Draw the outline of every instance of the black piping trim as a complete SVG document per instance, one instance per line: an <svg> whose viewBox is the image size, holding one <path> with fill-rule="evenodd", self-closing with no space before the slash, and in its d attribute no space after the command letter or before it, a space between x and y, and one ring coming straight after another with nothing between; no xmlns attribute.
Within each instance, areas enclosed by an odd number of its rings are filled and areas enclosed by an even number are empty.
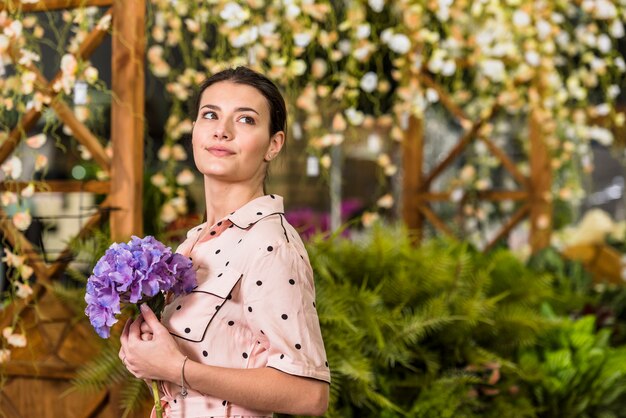
<svg viewBox="0 0 626 418"><path fill-rule="evenodd" d="M283 228L284 234L286 239L288 243L290 242L288 237L286 228L285 227L283 222L284 214L281 213L280 216L281 227Z"/></svg>
<svg viewBox="0 0 626 418"><path fill-rule="evenodd" d="M186 341L195 342L202 342L204 339L209 326L219 311L229 298L225 297L219 307L219 309L215 310L209 321L206 326L201 338L201 339L197 340L189 339L191 338L186 338L173 332L170 332L171 335ZM220 298L222 297L209 292L200 291L196 291L192 293L201 293L210 294ZM244 274L241 274L238 280L233 284L233 289L239 281L240 281Z"/></svg>
<svg viewBox="0 0 626 418"><path fill-rule="evenodd" d="M251 226L255 224L261 220L274 215L284 215L284 213L282 212L275 212L266 215L258 219L250 224L250 223L245 226L240 226L235 223L232 219L228 218L236 227L243 230L247 229Z"/></svg>

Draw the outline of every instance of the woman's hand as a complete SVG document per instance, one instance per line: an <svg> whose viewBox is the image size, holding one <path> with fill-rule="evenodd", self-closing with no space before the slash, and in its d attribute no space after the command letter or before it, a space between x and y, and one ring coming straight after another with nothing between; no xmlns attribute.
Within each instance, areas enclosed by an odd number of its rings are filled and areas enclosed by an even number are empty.
<svg viewBox="0 0 626 418"><path fill-rule="evenodd" d="M131 374L138 378L156 380L175 381L179 378L180 366L184 357L170 333L160 322L147 305L143 304L141 308L141 315L131 322L130 320L126 323L120 339L121 340L120 357Z"/></svg>

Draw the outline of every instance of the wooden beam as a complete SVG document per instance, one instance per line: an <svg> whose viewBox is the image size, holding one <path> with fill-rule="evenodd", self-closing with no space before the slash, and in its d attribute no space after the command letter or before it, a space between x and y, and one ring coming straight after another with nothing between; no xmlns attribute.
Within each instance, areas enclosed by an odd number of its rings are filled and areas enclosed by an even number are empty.
<svg viewBox="0 0 626 418"><path fill-rule="evenodd" d="M441 104L457 118L462 127L466 127L471 123L465 112L457 105L454 102L447 92L425 72L421 72L418 77L419 81L427 87L436 91L439 97Z"/></svg>
<svg viewBox="0 0 626 418"><path fill-rule="evenodd" d="M459 142L450 151L447 155L426 177L422 184L422 190L427 190L435 178L443 172L451 162L455 160L469 143L474 139L478 130L484 122L483 118L472 125L470 129L464 133Z"/></svg>
<svg viewBox="0 0 626 418"><path fill-rule="evenodd" d="M110 182L106 181L90 180L86 181L70 180L46 180L33 182L36 192L61 192L65 193L74 192L84 192L98 194L107 194L110 190ZM28 182L0 182L0 191L10 191L18 193L32 183Z"/></svg>
<svg viewBox="0 0 626 418"><path fill-rule="evenodd" d="M50 364L43 362L34 362L30 360L12 360L7 363L3 369L4 373L9 376L16 377L20 376L32 378L34 377L50 379L57 379L68 380L75 377L76 367L74 366L58 364Z"/></svg>
<svg viewBox="0 0 626 418"><path fill-rule="evenodd" d="M420 210L428 220L432 224L438 229L440 230L450 237L455 238L454 234L449 228L430 208L426 203L420 203L418 206Z"/></svg>
<svg viewBox="0 0 626 418"><path fill-rule="evenodd" d="M414 237L417 241L421 240L423 233L423 216L419 211L417 207L420 200L418 194L421 188L423 175L423 140L424 142L423 120L411 115L409 121L409 125L404 137L403 144L402 167L402 215L405 223L408 228L413 231Z"/></svg>
<svg viewBox="0 0 626 418"><path fill-rule="evenodd" d="M525 188L528 188L529 181L527 177L523 175L505 153L490 140L486 138L480 138L487 146L491 152L493 154L501 161L503 165L507 170L512 175L519 185Z"/></svg>
<svg viewBox="0 0 626 418"><path fill-rule="evenodd" d="M495 237L491 241L485 248L486 251L490 250L496 243L509 234L512 229L522 220L527 216L530 210L530 204L526 203L514 213L511 217Z"/></svg>
<svg viewBox="0 0 626 418"><path fill-rule="evenodd" d="M113 96L111 112L112 125L111 134L114 155L111 171L111 205L121 208L111 214L111 230L113 241L127 240L131 234L142 235L143 231L142 205L144 149L143 145L144 129L144 67L145 45L145 0L126 1L115 0L113 6L114 14L112 44L112 84Z"/></svg>
<svg viewBox="0 0 626 418"><path fill-rule="evenodd" d="M41 0L37 3L25 4L20 0L4 0L0 5L0 10L8 9L9 10L15 10L19 9L23 12L39 12L63 9L70 9L91 6L111 6L114 0Z"/></svg>
<svg viewBox="0 0 626 418"><path fill-rule="evenodd" d="M4 210L0 207L0 230L13 249L19 249L20 253L26 257L27 263L33 269L38 281L46 283L50 281L47 275L47 268L38 255L39 253L17 228L13 225L12 221L8 216Z"/></svg>
<svg viewBox="0 0 626 418"><path fill-rule="evenodd" d="M529 117L530 163L530 219L531 224L530 231L530 243L533 253L549 246L552 227L552 204L551 199L552 171L550 154L544 136L543 126L546 113L539 106L541 94L541 89L536 85L530 88L529 95L531 99L531 109Z"/></svg>
<svg viewBox="0 0 626 418"><path fill-rule="evenodd" d="M102 168L108 172L110 172L111 160L105 151L99 140L94 136L84 124L77 119L73 112L65 102L58 97L51 102L50 107L55 110L60 119L71 129L73 135L79 142L85 146L92 155L95 162Z"/></svg>
<svg viewBox="0 0 626 418"><path fill-rule="evenodd" d="M0 147L0 164L4 162L20 143L22 139L35 125L41 116L40 112L30 108L23 117L16 127L12 129L7 138Z"/></svg>
<svg viewBox="0 0 626 418"><path fill-rule="evenodd" d="M494 201L502 201L511 200L515 201L528 199L528 192L515 190L486 190L482 191L472 192L478 199ZM451 192L422 192L417 194L419 201L451 201Z"/></svg>
<svg viewBox="0 0 626 418"><path fill-rule="evenodd" d="M67 266L73 259L74 255L70 245L68 245L60 254L55 262L48 268L47 275L52 279L56 278ZM74 239L83 239L96 227L103 221L103 211L100 210L89 218L89 220L84 224L79 232ZM107 198L98 206L102 209L109 206L109 198Z"/></svg>

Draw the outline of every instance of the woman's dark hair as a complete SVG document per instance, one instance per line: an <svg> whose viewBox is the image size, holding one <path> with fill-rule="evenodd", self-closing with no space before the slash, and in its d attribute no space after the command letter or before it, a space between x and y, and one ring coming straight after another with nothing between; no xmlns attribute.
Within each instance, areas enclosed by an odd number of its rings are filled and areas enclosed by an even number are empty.
<svg viewBox="0 0 626 418"><path fill-rule="evenodd" d="M199 87L195 98L195 102L193 120L197 118L199 110L201 97L204 91L213 84L224 81L229 81L234 83L247 85L252 87L259 91L265 98L269 104L270 116L270 124L269 129L270 137L279 131L283 131L287 136L287 112L285 102L282 95L275 84L265 76L246 67L239 67L232 69L226 69L215 74L206 79Z"/></svg>

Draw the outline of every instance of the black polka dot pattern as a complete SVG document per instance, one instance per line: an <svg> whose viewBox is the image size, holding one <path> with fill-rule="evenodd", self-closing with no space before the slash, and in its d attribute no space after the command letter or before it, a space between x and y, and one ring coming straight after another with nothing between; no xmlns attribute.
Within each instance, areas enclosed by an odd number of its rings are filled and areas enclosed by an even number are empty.
<svg viewBox="0 0 626 418"><path fill-rule="evenodd" d="M286 314L282 314L281 317L283 320L287 320L288 319L288 315Z"/></svg>
<svg viewBox="0 0 626 418"><path fill-rule="evenodd" d="M329 367L329 364L326 360L325 365L327 367Z"/></svg>
<svg viewBox="0 0 626 418"><path fill-rule="evenodd" d="M179 305L176 307L176 310L180 310L182 307L183 306Z"/></svg>
<svg viewBox="0 0 626 418"><path fill-rule="evenodd" d="M261 282L260 280L256 282L256 284L257 286L261 286L262 284L262 280Z"/></svg>
<svg viewBox="0 0 626 418"><path fill-rule="evenodd" d="M268 246L267 249L268 253L269 252L273 251L273 247L272 246Z"/></svg>
<svg viewBox="0 0 626 418"><path fill-rule="evenodd" d="M212 236L214 236L216 233L216 231L211 231L210 234Z"/></svg>
<svg viewBox="0 0 626 418"><path fill-rule="evenodd" d="M222 221L221 221L217 223L217 226L221 226L222 225Z"/></svg>
<svg viewBox="0 0 626 418"><path fill-rule="evenodd" d="M251 312L253 311L252 307L248 307L248 311Z"/></svg>
<svg viewBox="0 0 626 418"><path fill-rule="evenodd" d="M191 329L189 328L185 328L184 332L186 333L190 333L191 331Z"/></svg>
<svg viewBox="0 0 626 418"><path fill-rule="evenodd" d="M204 357L208 357L208 353L205 349L202 353Z"/></svg>
<svg viewBox="0 0 626 418"><path fill-rule="evenodd" d="M225 265L226 266L230 265L229 264L229 261L227 261Z"/></svg>
<svg viewBox="0 0 626 418"><path fill-rule="evenodd" d="M218 254L222 251L219 249L217 250L216 250L215 254Z"/></svg>
<svg viewBox="0 0 626 418"><path fill-rule="evenodd" d="M217 277L219 277L217 278L222 277L223 273L220 273L220 275L219 273Z"/></svg>
<svg viewBox="0 0 626 418"><path fill-rule="evenodd" d="M257 212L257 215L260 216L262 215L262 212Z"/></svg>
<svg viewBox="0 0 626 418"><path fill-rule="evenodd" d="M301 344L295 344L295 348L299 350L301 349Z"/></svg>
<svg viewBox="0 0 626 418"><path fill-rule="evenodd" d="M229 326L233 326L234 324L234 320L233 322L232 320L228 322L228 324Z"/></svg>
<svg viewBox="0 0 626 418"><path fill-rule="evenodd" d="M227 402L225 399L222 403L223 407L224 406L228 403Z"/></svg>
<svg viewBox="0 0 626 418"><path fill-rule="evenodd" d="M248 358L248 355L245 351L242 355L243 358L246 359Z"/></svg>
<svg viewBox="0 0 626 418"><path fill-rule="evenodd" d="M290 279L289 282L291 285L295 285L295 280L294 279Z"/></svg>
<svg viewBox="0 0 626 418"><path fill-rule="evenodd" d="M280 359L283 359L284 358L284 354L281 354Z"/></svg>

